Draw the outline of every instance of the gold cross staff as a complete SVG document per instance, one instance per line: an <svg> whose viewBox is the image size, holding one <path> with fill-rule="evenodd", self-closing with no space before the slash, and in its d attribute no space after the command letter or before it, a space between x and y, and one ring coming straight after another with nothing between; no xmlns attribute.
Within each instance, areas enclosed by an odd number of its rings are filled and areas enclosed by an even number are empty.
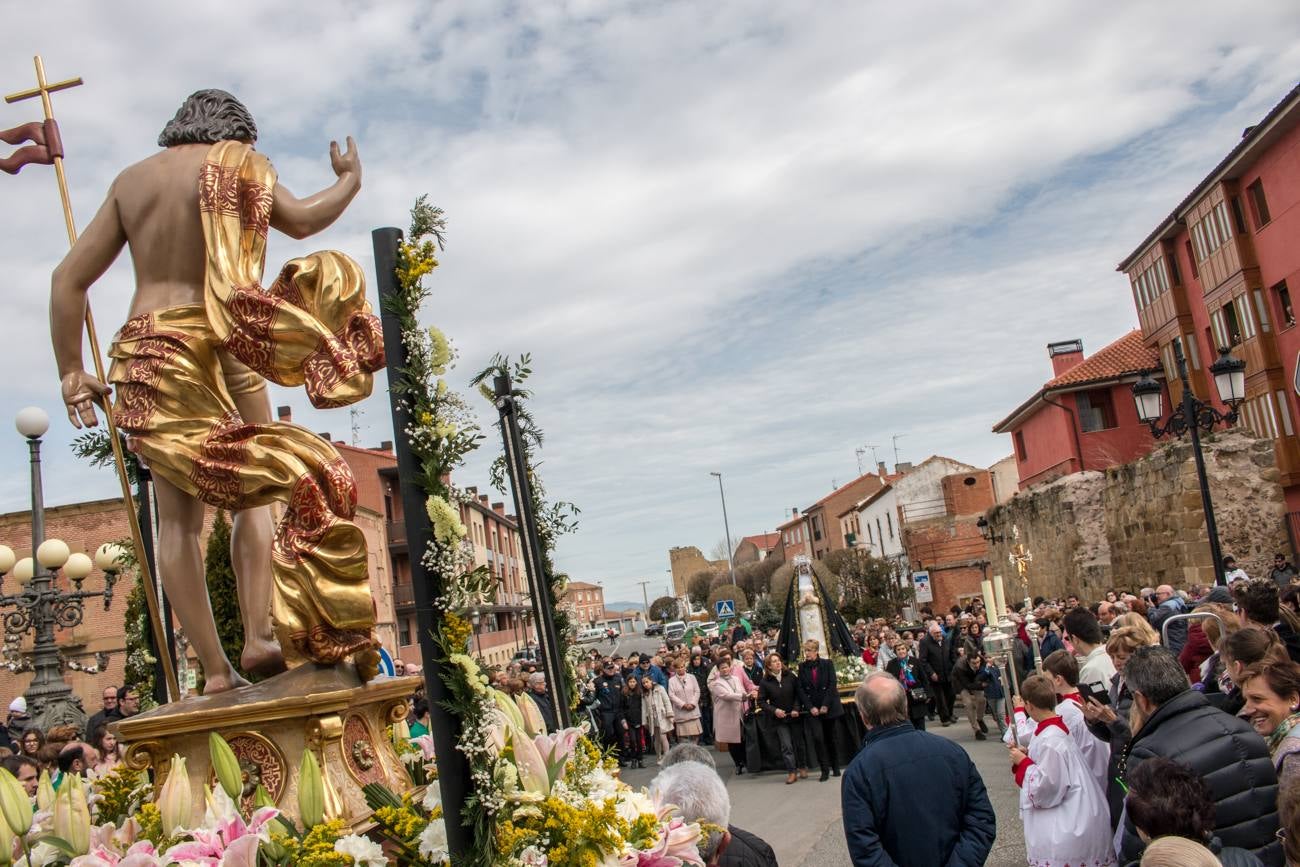
<svg viewBox="0 0 1300 867"><path fill-rule="evenodd" d="M118 475L146 598L152 634L164 672L169 701L180 698L179 685L163 628L158 596L151 569L145 554L143 539L126 469L122 448L109 397L101 398L101 405ZM46 121L54 122L50 94L84 84L80 77L48 84L41 56L37 55L34 59L37 87L5 96L5 102L11 104L40 96ZM70 247L76 244L77 234L61 153L56 150L53 159ZM86 302L85 321L96 377L102 382L107 382L90 305Z"/></svg>

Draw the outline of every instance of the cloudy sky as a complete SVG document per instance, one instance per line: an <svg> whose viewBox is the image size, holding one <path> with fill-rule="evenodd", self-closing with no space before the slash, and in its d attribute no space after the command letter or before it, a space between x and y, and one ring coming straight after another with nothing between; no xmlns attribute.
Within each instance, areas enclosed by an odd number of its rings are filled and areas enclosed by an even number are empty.
<svg viewBox="0 0 1300 867"><path fill-rule="evenodd" d="M1011 451L989 427L1048 378L1047 341L1081 337L1089 353L1137 324L1126 282L1113 268L1297 78L1300 66L1300 7L1289 0L1253 3L1248 17L1231 3L956 3L845 3L368 2L321 0L306 4L23 4L7 10L0 36L0 91L31 86L31 54L42 53L51 79L83 75L86 86L55 96L78 221L87 222L117 171L154 152L157 132L188 93L203 86L229 89L248 103L284 185L301 194L329 184L328 140L354 134L365 164L364 190L338 225L309 241L273 240L268 264L324 246L345 250L371 269L369 229L404 224L411 201L425 191L450 214L450 238L428 316L458 342L462 386L493 352L534 354L535 412L548 434L544 472L551 493L583 508L582 530L562 543L559 563L576 578L604 582L609 599L640 599L639 579L663 588L671 545L714 546L723 531L714 471L724 472L733 537L765 530L857 474L856 447L877 444L881 460L919 460L935 452L986 465ZM0 175L0 272L8 336L0 406L43 405L55 420L47 441L46 501L56 504L115 494L113 475L81 468L70 455L46 324L49 274L66 247L52 171L30 166L16 178ZM133 284L125 257L91 293L103 340L121 323ZM0 435L0 512L27 507L25 449L16 433ZM272 401L292 404L298 422L347 436L348 413L312 413L304 396L277 390ZM362 445L392 437L382 380L360 416ZM0 106L0 129L39 118L38 103ZM483 485L492 439L459 480Z"/></svg>

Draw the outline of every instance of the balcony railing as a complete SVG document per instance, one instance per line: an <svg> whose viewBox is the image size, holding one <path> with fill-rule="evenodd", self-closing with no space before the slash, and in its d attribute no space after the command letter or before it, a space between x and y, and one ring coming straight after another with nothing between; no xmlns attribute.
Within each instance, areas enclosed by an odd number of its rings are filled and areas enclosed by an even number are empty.
<svg viewBox="0 0 1300 867"><path fill-rule="evenodd" d="M388 541L390 545L406 545L406 530L404 521L393 521L387 523L386 528Z"/></svg>
<svg viewBox="0 0 1300 867"><path fill-rule="evenodd" d="M414 605L413 585L404 583L396 583L394 586L394 603L398 606L405 606Z"/></svg>

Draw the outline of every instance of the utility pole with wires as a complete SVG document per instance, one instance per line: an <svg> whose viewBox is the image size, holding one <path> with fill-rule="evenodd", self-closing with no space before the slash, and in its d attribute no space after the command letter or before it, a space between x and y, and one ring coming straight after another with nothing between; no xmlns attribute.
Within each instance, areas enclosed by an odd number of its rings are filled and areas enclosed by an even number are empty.
<svg viewBox="0 0 1300 867"><path fill-rule="evenodd" d="M643 594L643 602L645 610L645 621L647 625L650 620L650 607L648 601L648 597L646 588L650 581L646 580L637 582L641 587Z"/></svg>

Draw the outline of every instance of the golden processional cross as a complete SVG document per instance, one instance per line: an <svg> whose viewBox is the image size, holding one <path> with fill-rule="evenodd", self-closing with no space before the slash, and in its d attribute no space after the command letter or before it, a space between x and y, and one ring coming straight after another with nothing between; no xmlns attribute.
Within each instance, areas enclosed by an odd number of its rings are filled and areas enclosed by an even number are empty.
<svg viewBox="0 0 1300 867"><path fill-rule="evenodd" d="M62 140L52 110L50 94L84 84L80 77L49 83L46 78L42 59L38 54L34 59L37 87L5 96L5 102L9 104L40 97L45 121L29 123L9 130L0 130L0 140L12 145L33 142L0 161L0 170L14 175L26 164L52 164L55 169L69 243L75 246L77 234L64 168ZM160 606L151 568L145 555L142 535L126 470L123 452L109 397L104 396L100 404L119 479L145 595L155 645L163 668L169 700L179 699L180 692L175 669L169 652L160 612ZM92 313L87 301L85 321L96 378L107 383Z"/></svg>
<svg viewBox="0 0 1300 867"><path fill-rule="evenodd" d="M1018 578L1028 593L1028 579L1027 575L1028 565L1032 560L1032 555L1025 545L1019 541L1020 536L1018 528L1013 524L1012 531L1013 537L1016 541L1008 556L1010 564L1016 569Z"/></svg>

